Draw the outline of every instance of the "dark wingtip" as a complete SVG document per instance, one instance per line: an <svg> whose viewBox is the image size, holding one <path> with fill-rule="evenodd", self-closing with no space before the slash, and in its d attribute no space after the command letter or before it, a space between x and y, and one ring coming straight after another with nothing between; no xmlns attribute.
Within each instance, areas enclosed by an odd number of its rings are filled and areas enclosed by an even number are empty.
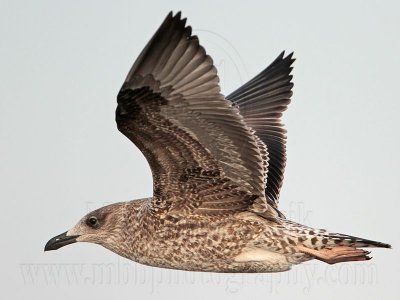
<svg viewBox="0 0 400 300"><path fill-rule="evenodd" d="M292 62L296 60L297 59L293 57L294 53L294 51L292 51L292 52L288 54L286 58L287 58L292 61Z"/></svg>
<svg viewBox="0 0 400 300"><path fill-rule="evenodd" d="M181 15L182 15L181 11L178 11L175 15L174 17L178 19L181 19Z"/></svg>
<svg viewBox="0 0 400 300"><path fill-rule="evenodd" d="M274 65L280 65L282 66L291 67L291 66L296 59L294 58L293 57L294 53L293 51L287 55L285 57L285 51L282 51L274 61L269 65L267 69L273 66ZM290 70L291 72L291 69Z"/></svg>
<svg viewBox="0 0 400 300"><path fill-rule="evenodd" d="M182 18L182 12L180 11L178 11L174 16L172 10L168 16L172 21L180 25L179 26L185 27L187 20L187 18Z"/></svg>

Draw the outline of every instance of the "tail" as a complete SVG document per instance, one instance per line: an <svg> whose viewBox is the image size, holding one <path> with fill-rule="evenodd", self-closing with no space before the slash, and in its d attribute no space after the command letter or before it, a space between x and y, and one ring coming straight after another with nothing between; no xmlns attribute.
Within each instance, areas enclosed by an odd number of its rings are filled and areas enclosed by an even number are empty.
<svg viewBox="0 0 400 300"><path fill-rule="evenodd" d="M333 245L348 246L358 248L374 247L379 248L391 248L391 245L386 243L376 241L358 237L353 236L339 233L328 233L322 236L324 238L328 239L330 245L335 244Z"/></svg>
<svg viewBox="0 0 400 300"><path fill-rule="evenodd" d="M389 244L371 240L348 235L336 233L322 233L313 236L302 244L296 247L301 252L307 254L315 258L330 264L341 263L339 262L362 261L370 260L372 257L369 256L370 252L359 248L375 247L382 248L392 248Z"/></svg>
<svg viewBox="0 0 400 300"><path fill-rule="evenodd" d="M296 246L299 252L307 254L315 258L330 264L352 261L364 261L372 258L368 256L370 252L358 248L368 248L372 247L379 248L391 248L390 244L344 234L327 232L326 230L318 229L314 229L285 219L285 227L289 229L291 234L297 236L298 242Z"/></svg>
<svg viewBox="0 0 400 300"><path fill-rule="evenodd" d="M340 233L333 233L323 229L317 229L306 226L286 219L280 219L281 222L284 223L284 227L289 230L291 234L295 234L298 238L299 242L308 247L313 248L321 249L322 248L338 246L346 246L358 248L374 247L379 248L391 248L391 245L386 243L376 241L358 237Z"/></svg>

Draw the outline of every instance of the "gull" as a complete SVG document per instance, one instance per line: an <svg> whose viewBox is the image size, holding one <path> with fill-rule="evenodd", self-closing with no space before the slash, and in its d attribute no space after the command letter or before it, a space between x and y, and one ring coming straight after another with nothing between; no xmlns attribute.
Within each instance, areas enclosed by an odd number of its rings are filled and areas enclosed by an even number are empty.
<svg viewBox="0 0 400 300"><path fill-rule="evenodd" d="M175 16L171 11L145 47L130 70L117 97L116 121L119 130L140 149L150 165L153 179L153 197L112 204L88 213L71 229L49 240L44 251L53 250L77 242L88 242L100 245L123 257L145 265L183 270L217 272L272 272L287 271L294 265L313 259L317 259L330 264L351 261L364 261L370 259L365 247L391 248L389 244L310 227L288 220L278 208L278 201L286 163L286 132L280 118L291 100L293 53L285 56L284 51L262 72L227 97L221 95L217 72L212 60L179 12Z"/></svg>

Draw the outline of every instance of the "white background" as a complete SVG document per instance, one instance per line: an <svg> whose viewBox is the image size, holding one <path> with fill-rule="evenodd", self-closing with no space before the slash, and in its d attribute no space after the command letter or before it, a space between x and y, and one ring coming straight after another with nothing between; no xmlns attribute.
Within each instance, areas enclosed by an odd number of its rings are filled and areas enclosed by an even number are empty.
<svg viewBox="0 0 400 300"><path fill-rule="evenodd" d="M399 107L398 85L400 62L400 8L396 1L275 1L200 1L192 4L186 1L89 1L0 1L0 160L1 242L0 295L2 299L143 299L152 298L175 299L242 299L294 299L395 299L400 268L399 260L400 234L398 219L399 195ZM42 250L48 239L70 228L87 212L108 203L150 196L152 192L151 174L145 158L116 128L114 117L117 93L133 61L170 10L182 10L220 71L222 91L227 94L266 67L282 50L295 51L294 98L284 119L288 129L288 162L280 206L291 219L305 224L391 243L394 249L373 250L371 261L330 266L317 261L309 262L295 267L289 272L273 274L215 274L165 270L143 266L119 257L97 245L77 244L47 253Z"/></svg>

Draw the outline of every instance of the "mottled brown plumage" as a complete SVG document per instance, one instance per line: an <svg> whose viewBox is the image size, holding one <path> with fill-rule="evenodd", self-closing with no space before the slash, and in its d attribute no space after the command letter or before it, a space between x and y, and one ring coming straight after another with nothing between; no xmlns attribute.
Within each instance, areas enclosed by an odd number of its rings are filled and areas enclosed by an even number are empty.
<svg viewBox="0 0 400 300"><path fill-rule="evenodd" d="M44 249L53 250L76 241L97 243L122 256L147 265L187 270L222 272L271 272L288 270L293 265L315 257L329 263L369 259L366 252L356 247L391 247L386 244L311 228L287 220L277 207L286 161L286 133L280 119L290 100L292 93L292 54L285 57L283 53L264 71L226 98L220 92L218 75L212 60L180 16L170 13L134 63L118 95L116 118L118 129L140 149L150 164L153 176L153 197L107 206L90 213L69 231L50 240Z"/></svg>

